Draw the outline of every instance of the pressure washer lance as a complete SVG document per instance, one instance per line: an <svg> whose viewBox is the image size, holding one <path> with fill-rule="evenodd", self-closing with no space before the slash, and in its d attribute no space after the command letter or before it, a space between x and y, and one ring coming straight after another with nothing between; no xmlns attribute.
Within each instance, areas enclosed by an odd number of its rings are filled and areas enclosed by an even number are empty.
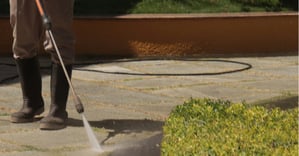
<svg viewBox="0 0 299 156"><path fill-rule="evenodd" d="M41 0L35 0L37 7L42 18L42 20L44 27L48 33L51 41L54 46L55 50L57 54L62 67L66 78L70 87L73 97L74 104L77 111L80 114L84 112L84 108L82 103L79 97L76 93L67 72L63 61L59 50L55 41L54 37L52 33L51 28L52 27L51 22L49 18L46 14L43 7L41 2L39 1Z"/></svg>

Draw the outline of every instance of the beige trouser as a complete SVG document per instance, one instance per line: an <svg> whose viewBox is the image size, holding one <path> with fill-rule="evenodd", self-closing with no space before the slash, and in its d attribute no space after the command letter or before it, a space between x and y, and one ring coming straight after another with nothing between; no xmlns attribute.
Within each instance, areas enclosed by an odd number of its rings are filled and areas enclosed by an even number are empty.
<svg viewBox="0 0 299 156"><path fill-rule="evenodd" d="M12 49L13 49L14 58L17 59L31 58L37 55L41 41L43 43L45 50L51 54L51 58L54 63L59 64L59 59L47 33L43 27L41 17L38 11L34 0L10 0L10 21L13 28L13 36L14 40ZM63 60L65 64L72 64L74 60L74 55L75 51L74 46L74 37L72 29L73 11L74 0L40 0L43 2L46 12L51 19L53 35L61 54Z"/></svg>

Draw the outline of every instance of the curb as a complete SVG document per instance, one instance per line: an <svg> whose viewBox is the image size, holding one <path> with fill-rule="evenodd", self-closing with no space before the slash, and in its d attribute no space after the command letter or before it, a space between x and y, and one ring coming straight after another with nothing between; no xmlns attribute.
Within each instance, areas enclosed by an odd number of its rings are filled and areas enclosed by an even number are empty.
<svg viewBox="0 0 299 156"><path fill-rule="evenodd" d="M77 41L76 47L78 55L117 56L184 56L188 55L207 56L229 56L273 55L288 54L296 55L298 51L298 13L218 13L216 14L151 14L111 16L81 17L75 17L74 24L74 29ZM0 40L0 54L7 54L11 49L12 38L10 33L9 19L6 17L0 19L0 32L3 36Z"/></svg>

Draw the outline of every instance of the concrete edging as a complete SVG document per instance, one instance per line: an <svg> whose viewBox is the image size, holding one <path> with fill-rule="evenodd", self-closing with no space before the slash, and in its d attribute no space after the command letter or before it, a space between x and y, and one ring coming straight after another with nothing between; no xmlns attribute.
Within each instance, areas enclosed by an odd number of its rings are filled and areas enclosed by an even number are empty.
<svg viewBox="0 0 299 156"><path fill-rule="evenodd" d="M118 56L174 56L197 55L201 56L224 55L274 55L283 53L297 54L298 50L298 13L223 13L219 14L166 14L107 16L89 17L75 17L74 24L74 29L77 41L76 47L77 51L77 55L95 55ZM11 48L11 44L12 40L8 18L0 18L0 32L2 37L0 39L0 54L8 53Z"/></svg>

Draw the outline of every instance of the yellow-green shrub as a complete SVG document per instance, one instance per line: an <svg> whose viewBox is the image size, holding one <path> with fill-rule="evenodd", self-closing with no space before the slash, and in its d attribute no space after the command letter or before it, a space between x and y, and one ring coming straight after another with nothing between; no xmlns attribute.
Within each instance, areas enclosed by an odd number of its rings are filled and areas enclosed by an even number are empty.
<svg viewBox="0 0 299 156"><path fill-rule="evenodd" d="M164 134L161 152L163 156L184 155L184 156L205 155L280 155L298 155L298 109L294 109L285 111L278 109L269 110L259 106L250 107L244 104L233 104L227 101L204 99L192 99L177 107L172 112L170 116L165 123L163 130Z"/></svg>

